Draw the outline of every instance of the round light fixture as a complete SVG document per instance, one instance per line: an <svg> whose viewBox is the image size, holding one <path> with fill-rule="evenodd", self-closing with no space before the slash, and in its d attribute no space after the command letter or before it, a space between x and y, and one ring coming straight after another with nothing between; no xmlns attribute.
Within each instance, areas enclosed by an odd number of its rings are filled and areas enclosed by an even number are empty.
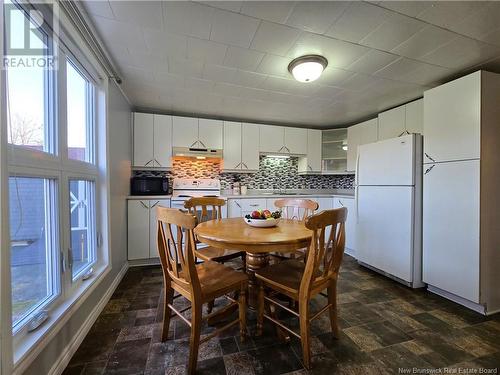
<svg viewBox="0 0 500 375"><path fill-rule="evenodd" d="M327 67L328 63L327 59L322 56L318 55L305 55L292 60L288 66L288 70L293 76L297 81L306 83L311 82L319 78L326 67Z"/></svg>

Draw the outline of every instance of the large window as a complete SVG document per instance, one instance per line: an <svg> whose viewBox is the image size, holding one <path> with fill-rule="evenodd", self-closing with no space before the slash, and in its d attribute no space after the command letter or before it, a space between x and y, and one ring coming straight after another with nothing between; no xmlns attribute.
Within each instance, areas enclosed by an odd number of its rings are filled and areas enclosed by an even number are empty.
<svg viewBox="0 0 500 375"><path fill-rule="evenodd" d="M58 282L58 245L57 208L56 203L57 199L56 184L55 180L31 177L9 177L9 196L10 218L12 299L12 323L14 327L20 323L34 311L43 306L59 293Z"/></svg>

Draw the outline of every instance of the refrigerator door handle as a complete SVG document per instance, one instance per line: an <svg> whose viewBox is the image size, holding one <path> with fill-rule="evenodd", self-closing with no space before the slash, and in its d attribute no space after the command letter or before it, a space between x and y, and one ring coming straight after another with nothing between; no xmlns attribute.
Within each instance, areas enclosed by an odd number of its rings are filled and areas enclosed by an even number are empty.
<svg viewBox="0 0 500 375"><path fill-rule="evenodd" d="M428 174L436 165L434 164L430 166L430 167L425 170L424 175Z"/></svg>
<svg viewBox="0 0 500 375"><path fill-rule="evenodd" d="M356 159L355 172L355 186L359 185L358 184L359 178L359 158L360 160L359 150L358 150Z"/></svg>
<svg viewBox="0 0 500 375"><path fill-rule="evenodd" d="M436 162L435 159L434 159L430 156L428 155L430 154L425 153L424 154L427 158L433 162Z"/></svg>
<svg viewBox="0 0 500 375"><path fill-rule="evenodd" d="M359 192L359 186L355 186L355 203L356 207L355 211L356 217L356 223L359 223L359 195L358 190Z"/></svg>

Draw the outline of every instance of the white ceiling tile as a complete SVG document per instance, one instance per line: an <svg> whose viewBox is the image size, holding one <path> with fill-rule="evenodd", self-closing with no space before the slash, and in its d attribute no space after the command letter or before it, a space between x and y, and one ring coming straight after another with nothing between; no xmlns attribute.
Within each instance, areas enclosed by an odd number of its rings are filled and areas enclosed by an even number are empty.
<svg viewBox="0 0 500 375"><path fill-rule="evenodd" d="M224 60L227 48L227 45L207 40L200 39L191 37L187 37L187 58L213 64L222 64Z"/></svg>
<svg viewBox="0 0 500 375"><path fill-rule="evenodd" d="M381 79L379 78L368 75L359 73L353 76L340 84L340 87L347 90L360 91L365 91L371 86L377 83Z"/></svg>
<svg viewBox="0 0 500 375"><path fill-rule="evenodd" d="M315 34L304 32L299 38L296 44L292 47L288 53L288 56L295 58L303 55L312 54L318 54L327 58L329 66L340 68L344 68L348 66L368 51L369 49L365 47L351 43Z"/></svg>
<svg viewBox="0 0 500 375"><path fill-rule="evenodd" d="M290 79L287 79L279 77L269 76L265 81L262 86L263 89L280 92L287 92L292 90L295 88L294 81Z"/></svg>
<svg viewBox="0 0 500 375"><path fill-rule="evenodd" d="M205 5L208 5L217 8L228 10L230 11L239 13L240 12L243 5L244 1L203 1L199 3L201 3Z"/></svg>
<svg viewBox="0 0 500 375"><path fill-rule="evenodd" d="M403 56L418 59L423 56L441 46L449 42L454 38L456 34L438 27L431 25L429 25L392 50L392 52Z"/></svg>
<svg viewBox="0 0 500 375"><path fill-rule="evenodd" d="M320 78L316 81L321 84L332 86L338 86L348 79L352 77L355 73L348 71L331 67L327 67Z"/></svg>
<svg viewBox="0 0 500 375"><path fill-rule="evenodd" d="M149 70L139 68L123 64L120 65L121 71L124 76L124 81L130 81L141 82L154 81L153 73Z"/></svg>
<svg viewBox="0 0 500 375"><path fill-rule="evenodd" d="M480 39L482 41L493 44L497 46L500 46L500 27L482 36Z"/></svg>
<svg viewBox="0 0 500 375"><path fill-rule="evenodd" d="M291 12L296 2L290 1L245 1L241 10L241 13L250 16L261 19L280 23L284 23Z"/></svg>
<svg viewBox="0 0 500 375"><path fill-rule="evenodd" d="M251 48L254 49L278 55L284 56L296 41L299 36L300 32L299 30L283 25L262 21L255 35L251 44Z"/></svg>
<svg viewBox="0 0 500 375"><path fill-rule="evenodd" d="M215 85L216 84L212 81L203 79L196 78L186 77L184 81L185 88L189 90L201 91L210 92L212 91Z"/></svg>
<svg viewBox="0 0 500 375"><path fill-rule="evenodd" d="M163 31L151 30L146 29L144 32L144 38L149 51L162 56L181 58L186 58L187 54L186 52L187 48L187 36L175 34Z"/></svg>
<svg viewBox="0 0 500 375"><path fill-rule="evenodd" d="M402 13L411 17L415 17L426 9L432 6L434 2L428 1L382 1L377 4L383 7L389 9Z"/></svg>
<svg viewBox="0 0 500 375"><path fill-rule="evenodd" d="M260 63L263 57L264 57L264 53L257 51L249 49L231 46L227 50L224 61L223 65L232 67L244 70L254 71Z"/></svg>
<svg viewBox="0 0 500 375"><path fill-rule="evenodd" d="M326 98L330 100L331 101L332 100L341 94L344 90L338 87L327 86L323 85L319 85L319 89L318 90L315 94L314 96L317 97Z"/></svg>
<svg viewBox="0 0 500 375"><path fill-rule="evenodd" d="M397 14L393 14L386 19L383 23L360 41L361 44L374 48L389 51L403 42L420 30L424 28L427 24L409 17Z"/></svg>
<svg viewBox="0 0 500 375"><path fill-rule="evenodd" d="M240 86L224 83L216 83L213 90L214 93L219 95L228 96L238 96L241 90Z"/></svg>
<svg viewBox="0 0 500 375"><path fill-rule="evenodd" d="M360 2L352 2L351 6L347 9L344 13L332 26L326 33L326 35L345 40L357 43L363 38L384 22L386 18L390 15L390 12L372 4L359 1Z"/></svg>
<svg viewBox="0 0 500 375"><path fill-rule="evenodd" d="M185 77L177 75L168 73L161 72L154 74L154 85L167 89L171 90L177 89L181 89L185 87Z"/></svg>
<svg viewBox="0 0 500 375"><path fill-rule="evenodd" d="M93 17L95 27L96 27L100 35L103 39L106 45L111 45L115 44L122 45L132 50L145 50L146 46L141 28L129 24L131 23L120 22L101 17Z"/></svg>
<svg viewBox="0 0 500 375"><path fill-rule="evenodd" d="M162 3L157 1L110 1L111 7L116 20L126 22L145 28L151 28L160 30L163 28Z"/></svg>
<svg viewBox="0 0 500 375"><path fill-rule="evenodd" d="M267 77L266 75L253 72L250 72L242 70L237 70L233 78L233 83L237 85L249 87L260 87Z"/></svg>
<svg viewBox="0 0 500 375"><path fill-rule="evenodd" d="M125 65L132 67L134 67L153 72L161 71L168 72L168 66L167 59L164 57L154 56L146 54L141 53L137 53L131 54L127 51L123 53L119 53L114 55L117 61L125 62Z"/></svg>
<svg viewBox="0 0 500 375"><path fill-rule="evenodd" d="M215 9L211 7L196 3L185 1L162 1L163 6L164 26L167 31L171 32L195 37L205 39L209 39L212 21L213 21Z"/></svg>
<svg viewBox="0 0 500 375"><path fill-rule="evenodd" d="M461 69L477 64L499 54L499 48L464 37L456 37L455 39L437 49L419 59L430 63L450 68ZM467 54L463 52L467 50Z"/></svg>
<svg viewBox="0 0 500 375"><path fill-rule="evenodd" d="M330 26L342 15L350 3L347 1L299 1L296 5L287 20L286 24L305 30L321 34L325 33Z"/></svg>
<svg viewBox="0 0 500 375"><path fill-rule="evenodd" d="M452 27L487 4L483 1L434 1L431 6L427 8L417 15L417 17L430 23L448 28Z"/></svg>
<svg viewBox="0 0 500 375"><path fill-rule="evenodd" d="M97 1L86 1L82 2L86 11L90 14L95 16L106 17L104 18L114 19L114 15L111 8L110 3L109 1L105 0L101 0Z"/></svg>
<svg viewBox="0 0 500 375"><path fill-rule="evenodd" d="M217 81L222 82L233 82L237 71L235 68L228 67L217 65L209 64L205 64L203 71L202 78L210 80L217 82Z"/></svg>
<svg viewBox="0 0 500 375"><path fill-rule="evenodd" d="M289 77L291 75L288 71L288 66L292 58L283 57L270 54L266 54L257 69L257 72L273 75Z"/></svg>
<svg viewBox="0 0 500 375"><path fill-rule="evenodd" d="M259 25L259 20L257 19L234 13L222 10L215 10L215 15L210 36L210 40L245 48L249 47Z"/></svg>
<svg viewBox="0 0 500 375"><path fill-rule="evenodd" d="M194 77L200 78L202 77L203 63L198 61L183 59L173 58L169 58L168 63L169 69L169 73L178 75Z"/></svg>
<svg viewBox="0 0 500 375"><path fill-rule="evenodd" d="M397 55L382 51L372 49L364 55L347 67L346 69L355 72L359 72L364 73L371 74L381 69L399 58Z"/></svg>
<svg viewBox="0 0 500 375"><path fill-rule="evenodd" d="M376 75L387 78L417 84L425 85L433 81L440 80L446 77L452 72L448 69L437 66L402 58L401 59L391 64L385 68L377 72Z"/></svg>
<svg viewBox="0 0 500 375"><path fill-rule="evenodd" d="M488 4L477 11L464 18L463 21L450 27L452 30L477 39L482 40L485 35L489 34L500 27L500 2L495 1L488 3Z"/></svg>

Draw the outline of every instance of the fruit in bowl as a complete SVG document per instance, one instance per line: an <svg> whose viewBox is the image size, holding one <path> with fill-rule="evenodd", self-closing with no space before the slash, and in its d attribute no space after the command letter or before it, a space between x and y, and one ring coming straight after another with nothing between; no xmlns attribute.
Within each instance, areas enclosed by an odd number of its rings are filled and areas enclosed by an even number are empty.
<svg viewBox="0 0 500 375"><path fill-rule="evenodd" d="M267 210L256 210L246 215L244 219L246 223L252 226L259 227L271 227L277 225L281 216L281 211L276 211L272 212L266 209Z"/></svg>

